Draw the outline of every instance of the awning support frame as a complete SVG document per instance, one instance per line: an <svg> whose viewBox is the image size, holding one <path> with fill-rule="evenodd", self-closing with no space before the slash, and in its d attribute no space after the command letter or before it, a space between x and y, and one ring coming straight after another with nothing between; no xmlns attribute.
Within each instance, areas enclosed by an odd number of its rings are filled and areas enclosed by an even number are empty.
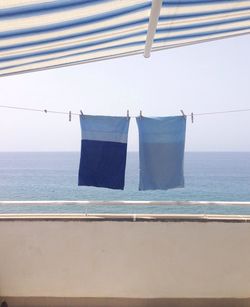
<svg viewBox="0 0 250 307"><path fill-rule="evenodd" d="M148 27L146 41L144 51L144 56L145 58L149 58L150 56L153 43L158 23L158 20L160 15L160 11L162 6L163 0L152 0L152 3L150 15Z"/></svg>

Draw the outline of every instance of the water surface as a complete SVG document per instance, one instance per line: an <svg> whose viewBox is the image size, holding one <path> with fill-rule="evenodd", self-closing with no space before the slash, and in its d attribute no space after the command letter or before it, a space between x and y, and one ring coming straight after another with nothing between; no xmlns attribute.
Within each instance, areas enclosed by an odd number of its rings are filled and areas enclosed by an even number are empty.
<svg viewBox="0 0 250 307"><path fill-rule="evenodd" d="M185 153L185 188L165 191L138 191L138 153L128 153L125 191L120 191L101 188L87 187L77 187L77 181L79 158L79 152L41 153L0 153L0 200L118 200L153 200L157 201L172 200L183 201L187 200L198 201L250 201L250 153ZM103 212L172 213L207 213L230 214L250 214L250 206L191 206L171 206L163 207L150 205L145 207L117 206L109 207L99 206L87 207L88 212ZM28 206L12 206L0 205L0 212L59 212L66 213L82 212L86 210L85 206L74 205L56 206L52 205Z"/></svg>

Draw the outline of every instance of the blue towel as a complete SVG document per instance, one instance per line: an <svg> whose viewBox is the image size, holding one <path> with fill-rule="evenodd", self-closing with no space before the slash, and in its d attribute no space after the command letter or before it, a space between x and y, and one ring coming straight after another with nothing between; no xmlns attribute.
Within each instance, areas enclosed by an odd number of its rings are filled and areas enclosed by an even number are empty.
<svg viewBox="0 0 250 307"><path fill-rule="evenodd" d="M81 154L79 172L78 185L101 187L104 187L114 189L122 189L124 188L127 147L127 143L129 123L130 120L126 117L97 116L81 115L80 120L82 134L81 149Z"/></svg>
<svg viewBox="0 0 250 307"><path fill-rule="evenodd" d="M186 119L184 116L176 116L174 117L160 117L156 118L138 117L137 122L139 133L139 146L140 168L140 177L139 190L154 190L158 189L165 190L180 187L184 187L183 167L185 139Z"/></svg>

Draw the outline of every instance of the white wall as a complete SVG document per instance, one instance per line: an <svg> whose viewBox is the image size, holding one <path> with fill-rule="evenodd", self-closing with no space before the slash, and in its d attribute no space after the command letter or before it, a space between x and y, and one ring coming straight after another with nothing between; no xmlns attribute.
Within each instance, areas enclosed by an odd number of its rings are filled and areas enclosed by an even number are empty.
<svg viewBox="0 0 250 307"><path fill-rule="evenodd" d="M229 297L242 298L250 297L250 223L238 222L173 222L85 221L48 221L42 220L34 221L23 221L19 220L9 221L2 219L0 223L0 296L96 297L155 298L225 298Z"/></svg>

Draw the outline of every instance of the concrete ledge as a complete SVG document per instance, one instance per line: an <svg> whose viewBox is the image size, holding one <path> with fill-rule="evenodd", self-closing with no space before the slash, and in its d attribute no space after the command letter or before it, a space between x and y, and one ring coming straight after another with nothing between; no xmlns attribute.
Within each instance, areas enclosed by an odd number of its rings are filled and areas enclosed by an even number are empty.
<svg viewBox="0 0 250 307"><path fill-rule="evenodd" d="M181 298L155 299L111 298L62 298L40 297L8 297L4 299L6 300L8 307L44 307L48 306L53 307L67 307L71 306L78 307L137 307L182 307L248 307L250 306L250 298L241 299L229 298L222 299L202 298Z"/></svg>
<svg viewBox="0 0 250 307"><path fill-rule="evenodd" d="M76 215L52 216L18 216L13 215L10 220L4 216L0 222L0 296L15 300L9 306L51 306L55 297L66 302L54 306L81 306L76 302L70 305L66 301L72 298L93 298L87 306L110 306L100 303L109 298L111 303L120 300L119 304L113 303L113 306L165 306L171 301L171 307L175 306L171 298L175 298L177 303L183 302L184 306L204 306L208 298L215 301L209 301L210 306L226 306L250 306L245 303L245 298L250 298L250 228L249 217L214 216L176 215L146 215L140 216L128 215L112 215L80 216ZM28 297L37 298L37 304L29 303ZM196 305L194 298L203 298ZM52 303L45 303L48 297ZM21 303L24 297L28 302ZM144 300L134 300L134 298L143 298ZM231 298L239 299L235 303Z"/></svg>

